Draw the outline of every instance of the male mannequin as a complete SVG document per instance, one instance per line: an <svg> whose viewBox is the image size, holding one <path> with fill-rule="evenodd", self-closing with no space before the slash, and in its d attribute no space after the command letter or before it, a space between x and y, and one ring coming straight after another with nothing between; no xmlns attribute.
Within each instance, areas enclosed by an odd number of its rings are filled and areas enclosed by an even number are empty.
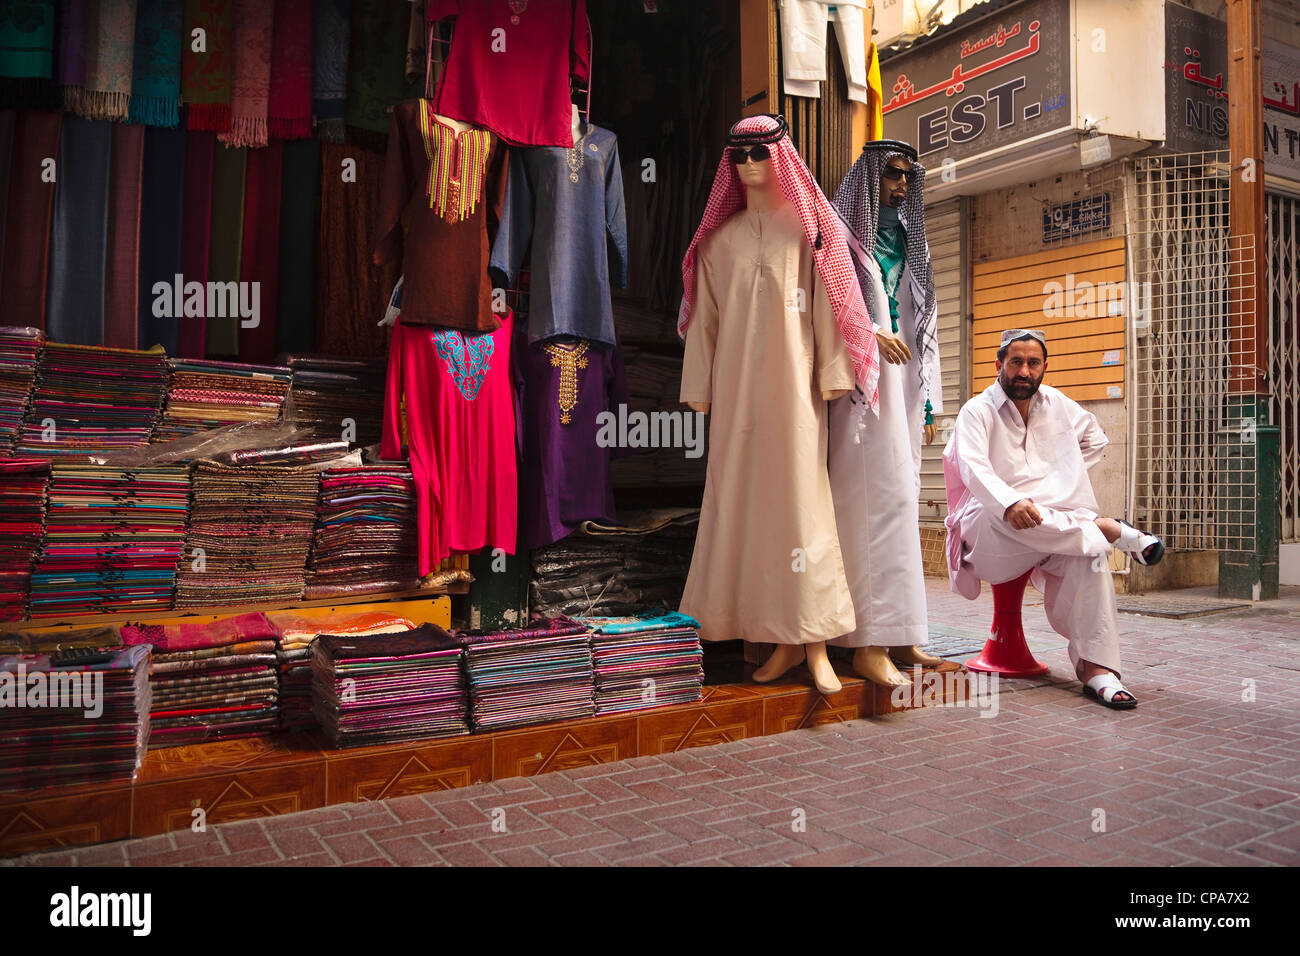
<svg viewBox="0 0 1300 956"><path fill-rule="evenodd" d="M875 361L875 345L855 282L835 282L835 267L848 267L848 254L829 206L789 142L783 119L762 116L740 121L732 130L732 148L720 167L706 214L683 264L685 293L679 330L687 332L680 400L699 412L711 412L708 472L699 530L681 610L699 620L705 640L742 639L775 645L771 658L753 674L759 683L774 680L805 659L819 691L832 694L842 688L826 654L826 640L852 628L854 618L837 537L826 469L826 400L847 394L862 377L874 395L874 374L857 375L857 359L867 368Z"/></svg>

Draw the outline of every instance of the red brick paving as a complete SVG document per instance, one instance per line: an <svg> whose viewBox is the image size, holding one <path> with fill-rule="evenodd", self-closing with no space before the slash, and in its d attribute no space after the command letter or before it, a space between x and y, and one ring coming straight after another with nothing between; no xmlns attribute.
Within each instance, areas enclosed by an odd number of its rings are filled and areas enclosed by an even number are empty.
<svg viewBox="0 0 1300 956"><path fill-rule="evenodd" d="M1126 681L1142 701L1136 712L1111 712L1081 698L1061 641L1047 629L1041 604L1025 606L1025 622L1035 653L1053 667L1049 680L1003 682L993 718L969 707L928 709L608 765L232 824L93 847L34 854L0 864L100 866L207 865L309 866L688 865L1231 865L1296 866L1300 853L1300 589L1284 589L1284 599L1245 610L1183 621L1120 615ZM990 615L989 595L970 605L933 580L929 588L931 618L937 627L977 634ZM493 832L493 810L504 810L505 832ZM1255 681L1255 701L1241 700L1245 679ZM1095 810L1105 810L1105 831L1094 831Z"/></svg>

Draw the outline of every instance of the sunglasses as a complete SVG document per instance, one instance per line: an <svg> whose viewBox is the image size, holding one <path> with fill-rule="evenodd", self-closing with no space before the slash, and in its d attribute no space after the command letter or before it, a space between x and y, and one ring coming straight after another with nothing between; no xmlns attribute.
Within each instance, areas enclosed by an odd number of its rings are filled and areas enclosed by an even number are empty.
<svg viewBox="0 0 1300 956"><path fill-rule="evenodd" d="M760 144L749 148L733 146L729 148L729 153L732 163L736 165L744 165L751 156L755 162L761 162L770 159L770 149L765 145Z"/></svg>
<svg viewBox="0 0 1300 956"><path fill-rule="evenodd" d="M897 180L903 177L909 184L915 181L918 175L918 171L914 169L909 170L905 170L890 166L886 166L882 174L883 178L890 180Z"/></svg>

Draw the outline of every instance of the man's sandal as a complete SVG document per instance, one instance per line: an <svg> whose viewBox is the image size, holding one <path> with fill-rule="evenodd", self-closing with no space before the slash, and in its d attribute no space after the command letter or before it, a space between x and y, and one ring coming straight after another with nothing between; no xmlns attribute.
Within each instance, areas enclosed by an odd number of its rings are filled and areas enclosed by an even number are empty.
<svg viewBox="0 0 1300 956"><path fill-rule="evenodd" d="M1137 706L1138 701L1134 695L1124 687L1119 678L1112 672L1107 671L1090 679L1084 684L1083 693L1085 697L1096 700L1104 706L1114 709L1131 709ZM1121 692L1127 694L1129 699L1125 700L1116 700L1116 695Z"/></svg>
<svg viewBox="0 0 1300 956"><path fill-rule="evenodd" d="M1154 535L1143 533L1123 519L1114 519L1121 525L1132 530L1132 535L1121 533L1121 538L1115 542L1115 547L1132 555L1133 559L1145 566L1155 565L1164 557L1165 547L1161 539Z"/></svg>

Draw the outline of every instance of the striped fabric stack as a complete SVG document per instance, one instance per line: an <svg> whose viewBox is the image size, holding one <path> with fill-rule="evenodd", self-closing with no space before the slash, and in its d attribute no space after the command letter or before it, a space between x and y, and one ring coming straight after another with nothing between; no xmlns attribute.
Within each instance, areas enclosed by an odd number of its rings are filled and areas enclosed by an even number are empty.
<svg viewBox="0 0 1300 956"><path fill-rule="evenodd" d="M595 700L598 715L701 700L704 675L702 647L696 620L684 614L659 611L633 617L588 617L578 618L591 632L596 691Z"/></svg>
<svg viewBox="0 0 1300 956"><path fill-rule="evenodd" d="M166 407L153 437L154 442L168 441L209 429L251 421L277 422L292 382L288 367L252 365L226 362L173 358L169 360L170 375Z"/></svg>
<svg viewBox="0 0 1300 956"><path fill-rule="evenodd" d="M40 354L45 340L44 333L37 329L8 326L0 327L0 457L9 454L15 443L33 391Z"/></svg>
<svg viewBox="0 0 1300 956"><path fill-rule="evenodd" d="M39 553L44 531L47 494L50 476L50 462L38 459L0 459L0 621L24 620L28 615L27 605L32 573Z"/></svg>

